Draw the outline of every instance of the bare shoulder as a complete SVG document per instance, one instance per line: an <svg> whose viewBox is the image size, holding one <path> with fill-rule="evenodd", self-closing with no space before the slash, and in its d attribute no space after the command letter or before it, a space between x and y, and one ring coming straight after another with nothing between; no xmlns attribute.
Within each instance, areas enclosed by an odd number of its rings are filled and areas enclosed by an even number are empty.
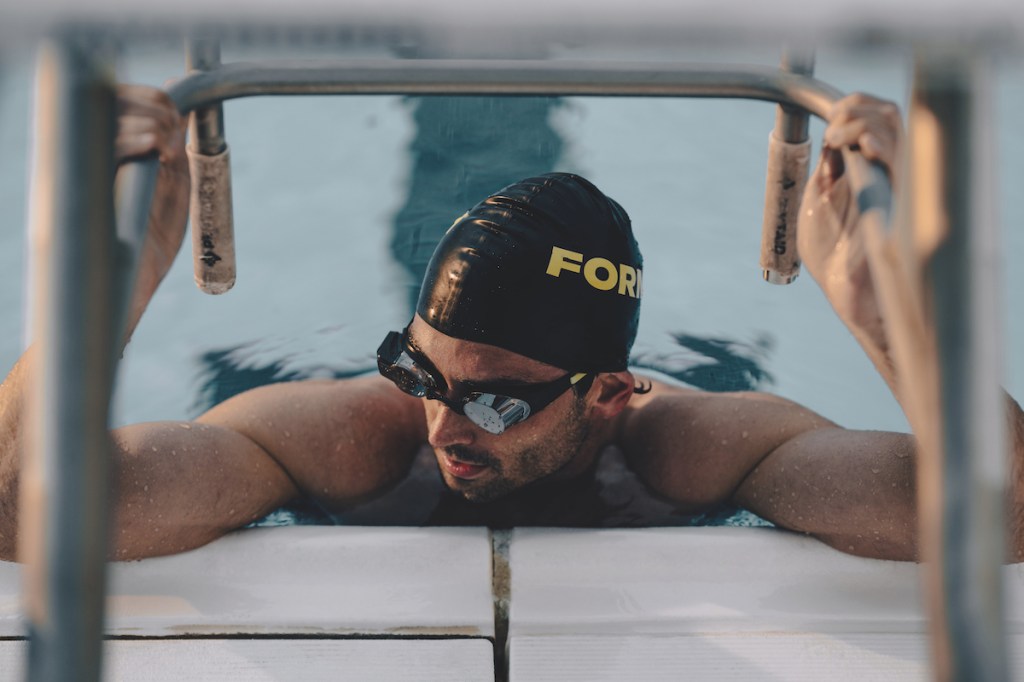
<svg viewBox="0 0 1024 682"><path fill-rule="evenodd" d="M427 439L422 402L403 393L382 377L374 375L342 380L311 380L268 385L245 392L216 406L200 417L197 421L226 427L243 434L268 452L288 473L302 492L329 507L346 505L392 483L405 474L416 451Z"/></svg>
<svg viewBox="0 0 1024 682"><path fill-rule="evenodd" d="M785 398L768 393L756 392L709 392L682 385L641 377L641 382L651 384L650 392L633 394L623 416L622 430L627 438L639 428L654 426L666 419L676 423L681 416L700 420L697 425L712 426L716 421L734 424L737 419L783 418L787 421L795 421L797 428L814 425L834 425L805 407ZM702 424L705 417L709 420L707 424Z"/></svg>
<svg viewBox="0 0 1024 682"><path fill-rule="evenodd" d="M230 422L236 424L241 420L258 426L284 419L305 419L311 421L314 428L325 428L323 420L356 419L378 413L389 413L400 419L415 411L423 412L418 400L399 391L389 382L378 375L368 375L359 377L339 380L309 380L271 384L246 391L212 408L197 420L212 423Z"/></svg>
<svg viewBox="0 0 1024 682"><path fill-rule="evenodd" d="M635 395L623 413L618 431L618 440L632 468L652 487L680 503L696 509L727 501L745 477L768 453L799 434L816 429L834 427L833 423L801 405L775 395L751 392L711 393L652 380L650 393Z"/></svg>

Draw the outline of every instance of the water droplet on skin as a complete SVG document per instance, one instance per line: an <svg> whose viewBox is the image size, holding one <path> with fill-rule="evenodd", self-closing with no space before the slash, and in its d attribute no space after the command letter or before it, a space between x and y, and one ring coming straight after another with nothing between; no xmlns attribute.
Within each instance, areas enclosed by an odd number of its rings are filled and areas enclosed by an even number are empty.
<svg viewBox="0 0 1024 682"><path fill-rule="evenodd" d="M728 441L724 439L721 442L722 445L727 445L728 443Z"/></svg>
<svg viewBox="0 0 1024 682"><path fill-rule="evenodd" d="M145 485L143 490L148 492L148 485Z"/></svg>
<svg viewBox="0 0 1024 682"><path fill-rule="evenodd" d="M284 436L289 439L291 435L289 431L285 430L284 432Z"/></svg>
<svg viewBox="0 0 1024 682"><path fill-rule="evenodd" d="M741 437L744 439L748 438L749 434L749 432L748 431L744 431L741 433Z"/></svg>
<svg viewBox="0 0 1024 682"><path fill-rule="evenodd" d="M871 470L873 474L877 474L880 473L880 469L878 468L872 468Z"/></svg>

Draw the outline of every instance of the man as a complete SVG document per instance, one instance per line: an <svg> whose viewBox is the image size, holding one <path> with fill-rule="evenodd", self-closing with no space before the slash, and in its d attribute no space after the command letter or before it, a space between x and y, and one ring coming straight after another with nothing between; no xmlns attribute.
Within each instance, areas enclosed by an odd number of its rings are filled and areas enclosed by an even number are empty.
<svg viewBox="0 0 1024 682"><path fill-rule="evenodd" d="M494 504L537 489L554 496L589 476L609 450L617 447L638 477L679 509L698 511L726 502L745 507L783 527L810 534L839 549L864 556L912 560L917 556L914 443L906 434L847 431L803 407L767 394L712 394L636 379L626 366L643 290L641 259L624 210L581 177L560 174L529 179L499 191L456 221L439 246L427 271L416 314L406 329L388 334L377 351L381 376L270 385L236 396L189 423L151 423L120 428L113 433L116 486L113 556L122 559L176 552L202 545L288 502L303 498L328 511L351 509L390 490L406 477L419 451L429 444L447 488L473 505ZM866 157L893 168L900 143L900 117L894 106L859 95L840 101L826 133L825 161L812 178L811 193L834 206L844 231L804 229L800 248L811 275L827 281L826 295L899 397L882 322L861 259L855 222L844 222L846 181L835 150L856 144ZM183 157L183 124L164 95L148 88L124 87L117 150L121 160L159 152L162 168L128 328L132 331L182 243L189 179ZM13 559L16 551L17 462L21 452L24 387L34 356L29 350L0 387L0 557ZM1024 560L1024 481L1024 414L1008 399L1014 454L1011 501L1011 558Z"/></svg>

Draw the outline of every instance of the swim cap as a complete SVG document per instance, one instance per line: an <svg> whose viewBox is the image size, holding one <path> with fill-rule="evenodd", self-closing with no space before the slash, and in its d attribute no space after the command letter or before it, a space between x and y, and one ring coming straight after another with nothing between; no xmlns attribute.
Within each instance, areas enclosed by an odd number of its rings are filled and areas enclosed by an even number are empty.
<svg viewBox="0 0 1024 682"><path fill-rule="evenodd" d="M625 370L638 325L642 279L642 258L625 211L587 180L574 174L554 173L522 180L493 194L459 218L443 236L428 264L416 311L433 328L452 337L496 346L569 371L604 372Z"/></svg>

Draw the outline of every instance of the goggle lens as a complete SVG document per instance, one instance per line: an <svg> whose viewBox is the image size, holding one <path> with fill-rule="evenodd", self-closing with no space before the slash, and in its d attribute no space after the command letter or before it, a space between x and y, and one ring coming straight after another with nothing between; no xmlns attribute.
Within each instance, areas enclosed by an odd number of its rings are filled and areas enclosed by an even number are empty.
<svg viewBox="0 0 1024 682"><path fill-rule="evenodd" d="M526 419L530 413L530 407L525 401L510 397L486 393L484 394L471 394L463 406L463 413L476 425L493 434L502 434L506 428Z"/></svg>
<svg viewBox="0 0 1024 682"><path fill-rule="evenodd" d="M415 397L439 400L457 413L464 415L476 425L492 434L501 434L509 427L526 419L533 412L542 409L556 398L578 382L586 391L594 375L584 374L567 375L563 378L529 387L532 392L529 398L517 398L497 393L474 392L457 399L447 397L448 388L427 369L420 365L405 340L405 333L390 332L377 350L379 372L391 381L402 391ZM429 361L424 357L423 362L429 366Z"/></svg>
<svg viewBox="0 0 1024 682"><path fill-rule="evenodd" d="M381 373L395 384L401 391L416 397L425 397L432 391L435 383L431 375L418 365L404 352L404 351L399 350L398 355L390 363L378 357L378 363Z"/></svg>

